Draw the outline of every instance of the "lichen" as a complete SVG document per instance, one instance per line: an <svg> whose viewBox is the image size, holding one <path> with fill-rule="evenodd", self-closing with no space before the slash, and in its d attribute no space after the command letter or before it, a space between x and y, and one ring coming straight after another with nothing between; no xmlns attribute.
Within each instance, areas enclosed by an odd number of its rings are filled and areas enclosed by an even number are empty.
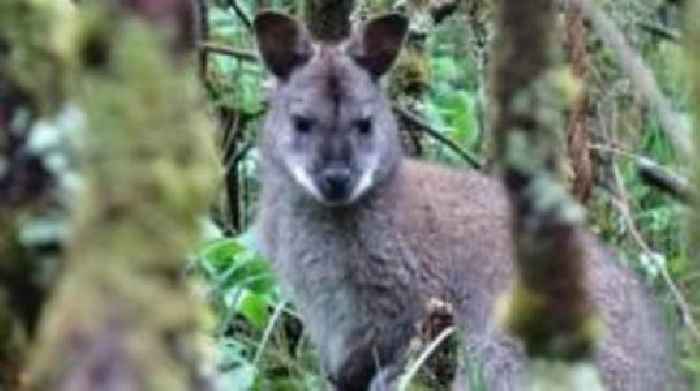
<svg viewBox="0 0 700 391"><path fill-rule="evenodd" d="M217 164L211 139L215 129L204 111L195 76L189 68L175 65L168 56L161 39L141 22L124 19L115 24L108 13L87 6L76 32L75 55L82 67L69 76L71 97L87 115L87 129L80 146L81 166L85 184L72 217L73 235L68 247L65 273L41 328L40 338L34 351L30 375L32 389L60 389L81 384L92 365L108 365L121 370L119 379L91 379L96 382L118 381L122 384L138 385L139 390L191 390L198 353L196 334L203 310L197 306L180 277L185 257L199 235L198 218L206 211L217 176ZM85 62L85 45L106 44L106 63ZM107 350L109 354L102 363L97 352ZM117 26L114 30L97 26Z"/></svg>
<svg viewBox="0 0 700 391"><path fill-rule="evenodd" d="M529 356L564 361L569 360L576 361L584 357L590 357L593 347L604 331L603 324L595 314L587 311L562 313L553 310L562 304L554 302L552 297L528 288L520 281L509 294L502 296L497 305L496 317L501 325L515 335L519 336L524 341L526 350Z"/></svg>
<svg viewBox="0 0 700 391"><path fill-rule="evenodd" d="M57 110L67 94L66 88L67 76L74 64L72 55L76 12L75 8L70 0L15 0L0 2L0 41L5 41L9 47L7 53L0 56L0 75L11 76L11 80L36 98L38 109L45 114L49 114Z"/></svg>

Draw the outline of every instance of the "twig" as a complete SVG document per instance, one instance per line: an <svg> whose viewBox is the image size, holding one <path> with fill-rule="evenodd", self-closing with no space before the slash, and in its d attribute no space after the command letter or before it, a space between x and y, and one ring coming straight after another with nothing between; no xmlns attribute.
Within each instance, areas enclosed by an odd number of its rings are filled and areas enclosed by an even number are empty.
<svg viewBox="0 0 700 391"><path fill-rule="evenodd" d="M618 197L612 197L613 202L615 203L621 213L623 218L626 222L631 235L643 252L653 260L657 260L658 256L645 241L643 237L636 227L629 208L627 194L617 165L613 162L613 172L616 184L618 188ZM681 312L684 323L696 341L700 343L700 331L694 321L690 307L681 292L672 279L665 264L661 262L656 262L659 267L663 280L669 288Z"/></svg>
<svg viewBox="0 0 700 391"><path fill-rule="evenodd" d="M253 31L253 25L250 18L244 11L240 6L236 0L227 0L228 6L232 8L241 21L246 27L249 31Z"/></svg>
<svg viewBox="0 0 700 391"><path fill-rule="evenodd" d="M271 335L273 329L278 319L283 312L283 310L286 305L286 301L280 301L275 308L273 314L266 327L261 341L256 352L253 362L253 366L257 367L263 352Z"/></svg>
<svg viewBox="0 0 700 391"><path fill-rule="evenodd" d="M403 391L407 390L412 379L413 379L420 368L426 361L431 354L436 350L438 346L456 330L454 326L451 326L444 329L425 349L418 358L411 366L401 378L398 390Z"/></svg>
<svg viewBox="0 0 700 391"><path fill-rule="evenodd" d="M239 141L245 127L246 126L241 126L241 118L240 113L221 109L221 114L222 118L221 123L221 127L223 131L223 137L221 150L223 153L223 164L230 160L232 154L234 154L237 141Z"/></svg>
<svg viewBox="0 0 700 391"><path fill-rule="evenodd" d="M675 148L686 157L691 155L692 150L689 125L680 114L674 111L670 103L660 90L652 73L639 54L628 45L624 35L611 19L590 0L566 0L579 6L591 23L594 29L602 40L610 47L617 57L618 63L648 103L652 109L656 111L661 127L672 142Z"/></svg>
<svg viewBox="0 0 700 391"><path fill-rule="evenodd" d="M483 163L476 157L468 151L464 150L460 146L437 130L436 130L416 115L411 112L407 109L398 105L394 105L394 110L402 117L407 120L413 125L417 127L435 139L442 143L461 157L475 168L480 169L483 167Z"/></svg>
<svg viewBox="0 0 700 391"><path fill-rule="evenodd" d="M641 29L646 31L656 36L666 40L671 41L675 43L680 43L682 38L679 33L661 26L644 23L642 22L637 24Z"/></svg>
<svg viewBox="0 0 700 391"><path fill-rule="evenodd" d="M656 163L648 159L643 159L638 162L640 176L644 182L670 194L677 199L685 203L689 203L693 198L693 191L688 180L681 176L670 171Z"/></svg>
<svg viewBox="0 0 700 391"><path fill-rule="evenodd" d="M198 44L198 48L203 51L208 52L225 55L239 59L244 61L255 62L259 60L257 55L254 52L240 49L237 49L208 42L201 42Z"/></svg>
<svg viewBox="0 0 700 391"><path fill-rule="evenodd" d="M597 144L589 145L589 149L610 152L633 160L637 165L640 176L645 183L669 194L681 202L688 203L693 199L694 193L688 179L676 173L672 172L658 163L646 157L632 153L616 147Z"/></svg>
<svg viewBox="0 0 700 391"><path fill-rule="evenodd" d="M224 169L226 174L227 173L241 161L247 154L249 150L253 147L254 143L250 141L246 141L242 148L237 151L225 164Z"/></svg>
<svg viewBox="0 0 700 391"><path fill-rule="evenodd" d="M430 12L432 17L435 24L439 24L446 18L452 14L456 11L460 2L459 0L435 0L430 6Z"/></svg>
<svg viewBox="0 0 700 391"><path fill-rule="evenodd" d="M197 0L197 12L198 26L197 32L198 34L196 42L203 42L209 39L208 10L207 0ZM199 74L202 82L206 82L206 77L208 69L208 50L200 50L199 57Z"/></svg>

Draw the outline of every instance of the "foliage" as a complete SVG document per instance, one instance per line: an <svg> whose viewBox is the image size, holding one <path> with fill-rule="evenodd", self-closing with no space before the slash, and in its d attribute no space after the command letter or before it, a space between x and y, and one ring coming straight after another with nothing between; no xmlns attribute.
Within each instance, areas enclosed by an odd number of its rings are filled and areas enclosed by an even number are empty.
<svg viewBox="0 0 700 391"><path fill-rule="evenodd" d="M677 303L660 273L665 267L684 295L692 302L694 288L700 281L694 273L685 230L686 206L644 183L638 172L637 157L647 157L683 175L688 162L680 160L652 112L639 97L610 51L593 31L587 37L593 75L585 87L591 98L589 123L594 133L592 152L597 169L596 191L588 206L590 227L605 241L617 249L623 260L637 270L655 290L657 296L666 306L670 324L677 323ZM198 262L216 312L218 325L215 337L217 348L230 364L219 367L239 389L260 389L265 381L287 381L298 387L320 384L313 351L301 340L290 355L289 323L297 322L287 309L276 324L271 318L281 300L280 288L263 278L262 290L250 284L268 272L250 249L250 239L221 239L205 244ZM419 107L420 113L434 129L456 142L460 147L485 157L490 155L490 133L484 119L488 102L484 102L488 43L491 36L491 11L488 2L475 1L465 6L432 31L426 43L430 58L430 89ZM658 26L673 32L680 30L679 6L659 0L606 1L600 3L651 67L661 88L678 111L687 112L690 107L686 61L682 45L649 32L644 26ZM210 54L207 80L210 102L214 108L224 107L254 116L264 110L265 74L258 63L218 54ZM252 35L224 0L219 0L210 9L211 41L244 50L255 50ZM439 142L426 143L425 158L444 161L454 165L465 165L458 156ZM689 352L687 334L682 332L677 335L686 367L700 373L700 360ZM239 171L248 183L256 183L256 173L253 152L243 160ZM301 9L301 1L267 1L269 7L294 13ZM243 205L248 215L253 215L255 186L244 185ZM358 3L374 12L389 9L392 2L368 0ZM237 1L247 15L254 15L259 2ZM256 347L263 342L268 344L259 362L254 363ZM253 122L244 129L247 140L253 140L256 126ZM277 337L263 341L265 330L271 327Z"/></svg>
<svg viewBox="0 0 700 391"><path fill-rule="evenodd" d="M221 375L217 381L217 389L224 390L297 390L316 389L320 387L320 380L313 353L302 347L307 345L290 325L299 325L296 316L280 297L279 289L270 270L269 263L256 253L252 235L248 233L239 237L215 239L202 245L194 258L194 265L198 275L202 277L209 301L212 305L217 316L214 337L216 341L216 366Z"/></svg>

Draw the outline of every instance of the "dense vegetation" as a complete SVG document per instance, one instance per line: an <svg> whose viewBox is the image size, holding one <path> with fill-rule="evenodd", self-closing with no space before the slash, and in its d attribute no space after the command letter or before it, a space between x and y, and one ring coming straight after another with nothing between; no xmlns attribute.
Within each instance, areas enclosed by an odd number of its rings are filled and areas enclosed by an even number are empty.
<svg viewBox="0 0 700 391"><path fill-rule="evenodd" d="M131 340L128 348L146 349L165 361L171 352L135 343L154 327L176 324L180 364L194 368L189 348L203 331L214 368L207 368L218 390L322 390L324 380L295 308L286 302L267 261L258 255L251 230L259 188L255 141L264 110L268 78L258 58L251 29L252 15L266 7L305 17L308 0L197 0L200 21L186 19L198 31L196 48L174 48L177 57L189 50L197 54L199 79L164 60L156 43L139 24L117 24L110 16L77 1L61 0L51 7L34 0L3 0L0 10L0 388L19 380L3 378L4 372L22 372L10 367L28 357L29 340L42 334L46 356L27 371L48 378L64 367L51 365L51 358L62 358L64 346L49 343L75 336L59 326L80 318L81 326L94 331L109 311L85 311L104 302L130 296L129 283L116 277L147 272L139 282L158 288L141 292L160 304ZM621 254L620 259L634 269L654 292L673 331L679 367L700 388L700 336L696 324L700 300L699 253L690 223L695 197L687 178L695 178L688 134L697 105L692 94L694 71L686 44L696 22L685 23L686 2L666 0L605 0L596 2L605 13L600 21L562 5L560 30L563 57L580 81L561 71L562 84L581 99L569 111L568 136L556 141L570 159L559 170L576 196L588 208L587 225ZM386 82L404 131L407 154L456 166L492 171L495 139L488 120L489 53L494 34L494 5L487 1L364 0L355 2L354 20L392 10L409 14L412 26L407 49ZM195 140L210 137L213 132L223 173L215 180L212 162L200 166L184 156L206 156ZM177 277L181 268L212 313L182 310L194 301ZM49 320L56 328L38 325L39 307L60 286ZM414 389L435 389L441 382L441 374L421 369ZM654 78L650 81L630 60L638 52ZM137 301L128 316L149 312L150 300ZM137 174L145 164L161 175L154 182ZM217 193L208 214L202 208L214 181ZM151 134L131 133L115 138L120 129L155 129ZM199 104L194 82L204 86L206 105ZM181 228L162 235L153 235L155 225ZM144 357L138 363L156 373L155 364ZM97 144L115 153L89 154ZM132 256L151 266L118 261ZM62 41L77 29L80 42ZM105 184L136 191L105 191ZM477 386L481 378L476 367L470 377ZM203 230L197 231L194 215L201 215ZM130 231L131 223L144 224L144 231ZM84 17L78 21L74 7L83 7ZM586 131L574 138L574 123ZM103 130L85 138L85 128ZM170 211L178 218L161 220ZM115 277L102 280L108 269ZM103 46L116 52L108 57ZM75 277L59 278L60 271Z"/></svg>
<svg viewBox="0 0 700 391"><path fill-rule="evenodd" d="M654 108L628 76L607 37L585 25L583 38L587 76L581 86L588 99L584 122L590 133L587 145L594 173L587 202L589 226L622 254L621 259L639 272L665 306L669 323L680 330L676 341L684 369L694 373L698 368L695 336L680 325L683 311L696 312L697 280L686 233L687 204L643 180L647 166L669 174L689 176L687 160L675 149ZM300 336L293 309L284 304L276 285L256 283L267 278L263 260L253 257L249 235L207 243L197 259L218 314L217 342L222 367L232 383L266 389L292 384L299 390L314 386L320 382L310 346ZM411 107L431 127L478 161L489 162L492 142L486 115L488 48L493 35L493 8L488 2L473 1L462 4L446 19L423 28L428 34L425 43L425 61L413 68L402 67L413 58L403 58L390 82L390 91L397 102L411 102ZM211 46L237 48L241 53L212 52L208 57L207 86L215 108L234 118L223 126L240 137L238 149L253 141L264 102L260 88L266 78L259 63L244 54L255 52L253 39L245 19L262 7L258 3L221 1L209 8ZM682 40L682 7L674 2L638 0L603 3L611 19L620 29L633 49L641 54L663 91L680 121L688 121L690 101L687 63ZM242 158L235 151L227 154L241 159L233 163L237 205L223 209L223 214L234 210L239 219L229 232L246 232L254 213L256 189L255 147ZM422 157L468 167L469 163L462 155L426 133L421 134ZM360 13L405 9L406 2L363 1ZM303 7L299 2L271 1L265 5L303 17ZM570 49L572 36L564 33L572 20L562 18L562 42ZM425 90L416 101L410 86L425 83ZM576 174L570 166L561 169L572 181Z"/></svg>

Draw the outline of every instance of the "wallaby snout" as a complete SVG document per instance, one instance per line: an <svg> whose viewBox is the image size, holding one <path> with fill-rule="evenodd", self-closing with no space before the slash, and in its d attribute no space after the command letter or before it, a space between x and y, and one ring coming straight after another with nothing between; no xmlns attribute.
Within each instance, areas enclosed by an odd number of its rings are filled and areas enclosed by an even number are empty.
<svg viewBox="0 0 700 391"><path fill-rule="evenodd" d="M351 172L349 168L336 168L332 167L323 170L320 175L319 188L326 200L330 202L341 202L347 200L351 193Z"/></svg>

